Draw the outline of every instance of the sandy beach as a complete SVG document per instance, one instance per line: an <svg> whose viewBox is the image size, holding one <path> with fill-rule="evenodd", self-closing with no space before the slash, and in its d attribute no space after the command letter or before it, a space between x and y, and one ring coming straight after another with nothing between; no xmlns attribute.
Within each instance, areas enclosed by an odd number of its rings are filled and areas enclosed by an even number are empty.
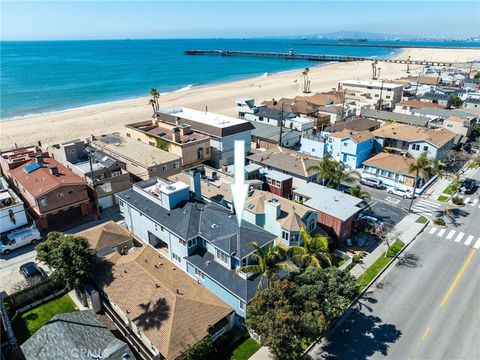
<svg viewBox="0 0 480 360"><path fill-rule="evenodd" d="M48 144L79 138L85 138L92 134L98 135L121 129L125 124L150 119L152 111L151 106L147 104L148 96L146 97L54 113L8 121L0 122L0 144L2 150L18 146L34 144L38 141ZM163 108L182 106L203 110L207 107L209 111L235 116L235 99L243 97L254 97L258 102L275 98L301 96L301 69L266 77L258 77L240 81L194 88L187 91L167 94L160 97L160 101ZM337 87L338 81L352 79L367 80L371 79L371 62L353 62L351 63L336 63L312 68L309 75L312 93L330 90ZM466 62L480 59L480 50L418 49L405 49L396 57L403 58L410 56L412 60L440 60L450 62ZM406 65L380 63L382 79L394 79L406 75ZM147 95L149 89L144 89Z"/></svg>

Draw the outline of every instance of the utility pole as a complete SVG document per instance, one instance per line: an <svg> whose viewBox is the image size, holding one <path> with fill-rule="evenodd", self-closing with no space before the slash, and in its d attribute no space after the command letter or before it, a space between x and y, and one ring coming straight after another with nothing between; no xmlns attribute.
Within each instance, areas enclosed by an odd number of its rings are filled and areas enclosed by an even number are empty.
<svg viewBox="0 0 480 360"><path fill-rule="evenodd" d="M380 97L378 103L378 109L376 110L381 110L382 104L382 98L383 92L384 80L382 80L381 85L380 93Z"/></svg>
<svg viewBox="0 0 480 360"><path fill-rule="evenodd" d="M92 153L88 153L90 169L90 173L92 181L92 185L94 196L95 207L96 211L97 219L100 220L100 215L98 197L97 191L96 189L97 185L96 180L94 176L93 171L92 157L93 157Z"/></svg>
<svg viewBox="0 0 480 360"><path fill-rule="evenodd" d="M344 89L343 94L342 108L341 121L345 120L344 119L345 109L345 101L346 93L346 89ZM322 126L323 128L323 123Z"/></svg>
<svg viewBox="0 0 480 360"><path fill-rule="evenodd" d="M407 66L406 73L409 74L410 72L410 68L411 56L408 56L407 61Z"/></svg>
<svg viewBox="0 0 480 360"><path fill-rule="evenodd" d="M284 104L282 101L281 108L280 125L279 143L279 146L282 147L282 134L283 130L284 112Z"/></svg>

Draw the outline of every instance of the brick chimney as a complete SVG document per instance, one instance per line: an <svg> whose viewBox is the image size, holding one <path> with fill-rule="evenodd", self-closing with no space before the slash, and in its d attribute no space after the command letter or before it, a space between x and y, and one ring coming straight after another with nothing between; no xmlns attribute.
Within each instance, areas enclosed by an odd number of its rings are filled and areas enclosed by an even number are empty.
<svg viewBox="0 0 480 360"><path fill-rule="evenodd" d="M43 165L44 161L43 160L43 156L40 152L40 154L35 155L35 162L38 164Z"/></svg>
<svg viewBox="0 0 480 360"><path fill-rule="evenodd" d="M57 165L51 165L50 167L50 171L52 175L57 176L59 175L59 173Z"/></svg>
<svg viewBox="0 0 480 360"><path fill-rule="evenodd" d="M173 135L171 139L177 143L181 142L180 141L181 133L179 128L178 127L174 127L172 130Z"/></svg>

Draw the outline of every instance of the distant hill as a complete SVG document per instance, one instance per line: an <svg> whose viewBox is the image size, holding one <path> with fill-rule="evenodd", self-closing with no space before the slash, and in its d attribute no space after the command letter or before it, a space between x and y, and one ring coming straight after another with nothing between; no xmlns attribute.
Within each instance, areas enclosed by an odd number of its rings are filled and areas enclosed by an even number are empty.
<svg viewBox="0 0 480 360"><path fill-rule="evenodd" d="M339 31L335 32L331 32L321 33L304 36L302 36L306 38L317 39L337 39L342 38L357 39L380 40L408 40L417 39L418 36L409 35L405 34L395 34L373 33L369 32L347 31Z"/></svg>

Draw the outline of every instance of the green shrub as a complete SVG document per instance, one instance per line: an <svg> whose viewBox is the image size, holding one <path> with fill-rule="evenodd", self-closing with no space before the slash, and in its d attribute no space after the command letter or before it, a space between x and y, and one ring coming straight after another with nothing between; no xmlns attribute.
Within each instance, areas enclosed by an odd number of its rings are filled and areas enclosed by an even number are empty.
<svg viewBox="0 0 480 360"><path fill-rule="evenodd" d="M442 201L443 202L447 201L449 197L445 195L440 195L437 199L438 201Z"/></svg>
<svg viewBox="0 0 480 360"><path fill-rule="evenodd" d="M419 217L416 221L416 223L424 224L428 222L428 219L424 216L423 215Z"/></svg>
<svg viewBox="0 0 480 360"><path fill-rule="evenodd" d="M435 225L441 226L445 226L446 224L445 220L442 218L435 218L433 222L434 222Z"/></svg>
<svg viewBox="0 0 480 360"><path fill-rule="evenodd" d="M453 195L454 192L459 188L461 184L459 182L455 181L454 181L442 192L449 195Z"/></svg>
<svg viewBox="0 0 480 360"><path fill-rule="evenodd" d="M458 196L454 196L452 199L452 203L456 205L464 205L464 201L462 197Z"/></svg>

